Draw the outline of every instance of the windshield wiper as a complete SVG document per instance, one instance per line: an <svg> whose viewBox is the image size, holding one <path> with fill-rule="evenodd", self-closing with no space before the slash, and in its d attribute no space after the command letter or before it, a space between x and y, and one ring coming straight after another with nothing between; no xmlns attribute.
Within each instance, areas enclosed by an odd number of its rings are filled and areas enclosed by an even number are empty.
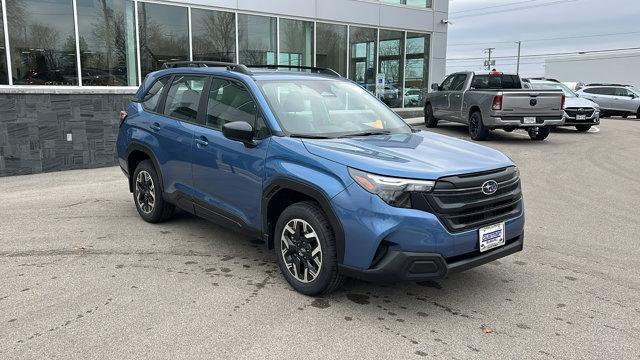
<svg viewBox="0 0 640 360"><path fill-rule="evenodd" d="M316 139L332 139L333 137L328 136L324 135L312 134L290 134L289 136L293 138L297 138Z"/></svg>
<svg viewBox="0 0 640 360"><path fill-rule="evenodd" d="M352 133L346 134L341 137L369 136L378 135L388 135L392 133L390 130L373 130L371 131L367 131Z"/></svg>

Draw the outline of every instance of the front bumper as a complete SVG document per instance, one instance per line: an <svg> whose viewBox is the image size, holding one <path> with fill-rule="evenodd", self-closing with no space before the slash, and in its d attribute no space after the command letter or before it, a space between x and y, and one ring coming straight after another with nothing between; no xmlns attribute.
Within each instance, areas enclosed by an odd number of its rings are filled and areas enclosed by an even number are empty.
<svg viewBox="0 0 640 360"><path fill-rule="evenodd" d="M443 278L451 274L463 271L482 265L523 250L524 233L507 241L505 245L484 253L478 251L450 258L446 258L439 254L399 251L390 251L378 263L375 267L368 269L361 269L344 265L339 265L341 273L347 276L362 280L376 282L421 281L439 279Z"/></svg>
<svg viewBox="0 0 640 360"><path fill-rule="evenodd" d="M575 117L570 117L565 115L564 122L564 126L586 125L599 125L600 121L599 114L598 114L584 120L578 120L577 121Z"/></svg>

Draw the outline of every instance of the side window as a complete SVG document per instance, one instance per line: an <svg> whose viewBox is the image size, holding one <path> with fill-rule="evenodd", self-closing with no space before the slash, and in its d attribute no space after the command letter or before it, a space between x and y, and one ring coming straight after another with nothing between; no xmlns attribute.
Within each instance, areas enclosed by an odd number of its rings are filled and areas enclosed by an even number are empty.
<svg viewBox="0 0 640 360"><path fill-rule="evenodd" d="M467 75L465 74L460 74L455 76L454 80L452 81L451 88L452 91L461 91L464 87L464 85L467 79Z"/></svg>
<svg viewBox="0 0 640 360"><path fill-rule="evenodd" d="M205 77L199 76L177 75L168 91L165 106L164 114L174 118L190 122L196 122L199 102L205 82Z"/></svg>
<svg viewBox="0 0 640 360"><path fill-rule="evenodd" d="M456 75L451 75L445 79L442 83L441 86L441 90L443 91L447 91L451 90L452 83Z"/></svg>
<svg viewBox="0 0 640 360"><path fill-rule="evenodd" d="M164 88L167 82L169 81L170 77L165 77L156 81L147 92L144 96L141 101L142 105L145 110L155 111L160 98L162 94Z"/></svg>
<svg viewBox="0 0 640 360"><path fill-rule="evenodd" d="M627 96L631 95L631 91L630 93L626 88L615 88L615 95L618 96Z"/></svg>
<svg viewBox="0 0 640 360"><path fill-rule="evenodd" d="M616 91L615 88L600 88L598 89L600 94L613 96L616 95Z"/></svg>
<svg viewBox="0 0 640 360"><path fill-rule="evenodd" d="M251 95L243 85L234 81L223 79L213 79L208 96L207 112L206 114L205 125L215 129L221 129L224 124L237 121L243 121L252 125L256 133L256 138L261 139L269 136L269 130L261 116Z"/></svg>

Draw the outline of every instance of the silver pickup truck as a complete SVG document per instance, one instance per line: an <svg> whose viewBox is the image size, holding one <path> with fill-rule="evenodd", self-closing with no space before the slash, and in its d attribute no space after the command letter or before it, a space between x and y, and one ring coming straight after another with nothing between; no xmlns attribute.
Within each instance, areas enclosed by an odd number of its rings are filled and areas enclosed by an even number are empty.
<svg viewBox="0 0 640 360"><path fill-rule="evenodd" d="M425 125L432 128L437 126L439 119L467 124L471 138L477 141L486 140L493 129L502 129L509 132L519 128L525 128L532 140L544 140L549 135L551 128L563 125L563 110L565 102L564 94L558 90L524 90L519 75L508 75L494 70L486 73L466 72L458 72L450 75L440 84L432 84L433 92L428 93L425 100Z"/></svg>

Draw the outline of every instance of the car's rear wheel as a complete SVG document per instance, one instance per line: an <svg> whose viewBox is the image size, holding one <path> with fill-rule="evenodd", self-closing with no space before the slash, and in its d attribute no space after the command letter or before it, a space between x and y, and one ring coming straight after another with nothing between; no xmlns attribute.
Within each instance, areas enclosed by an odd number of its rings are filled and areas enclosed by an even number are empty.
<svg viewBox="0 0 640 360"><path fill-rule="evenodd" d="M541 141L546 139L550 133L551 129L550 127L531 127L533 128L528 128L527 131L529 135L532 140Z"/></svg>
<svg viewBox="0 0 640 360"><path fill-rule="evenodd" d="M425 126L428 128L433 128L437 127L438 121L439 120L434 117L434 114L433 109L431 104L427 104L425 107Z"/></svg>
<svg viewBox="0 0 640 360"><path fill-rule="evenodd" d="M135 205L140 216L146 221L152 223L156 223L164 221L170 218L174 210L174 206L164 201L162 194L162 189L160 185L158 174L153 164L150 160L144 160L138 164L133 174L133 194Z"/></svg>
<svg viewBox="0 0 640 360"><path fill-rule="evenodd" d="M278 220L275 228L274 243L279 267L285 278L295 290L306 295L318 295L332 292L341 286L345 278L338 271L338 266L334 232L324 212L314 202L301 202L289 206L283 211Z"/></svg>
<svg viewBox="0 0 640 360"><path fill-rule="evenodd" d="M489 135L489 129L486 128L483 123L482 116L480 112L476 111L470 115L469 122L469 133L471 138L476 141L483 141L487 139Z"/></svg>
<svg viewBox="0 0 640 360"><path fill-rule="evenodd" d="M587 132L591 127L591 125L577 125L575 126L577 130L577 131L582 132Z"/></svg>
<svg viewBox="0 0 640 360"><path fill-rule="evenodd" d="M639 119L640 119L640 108L639 106L637 113L636 114L636 118Z"/></svg>
<svg viewBox="0 0 640 360"><path fill-rule="evenodd" d="M620 116L624 119L628 118L628 114L623 114Z"/></svg>

